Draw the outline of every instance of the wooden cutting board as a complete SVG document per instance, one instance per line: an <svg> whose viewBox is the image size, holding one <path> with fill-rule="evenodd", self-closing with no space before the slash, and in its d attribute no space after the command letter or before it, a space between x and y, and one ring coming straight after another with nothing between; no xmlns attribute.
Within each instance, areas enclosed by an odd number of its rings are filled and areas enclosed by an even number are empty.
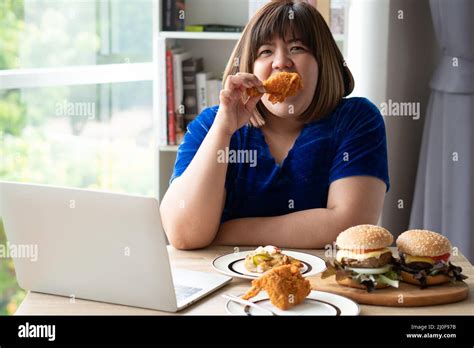
<svg viewBox="0 0 474 348"><path fill-rule="evenodd" d="M370 293L364 290L342 286L336 283L335 277L330 277L322 280L319 274L318 276L308 278L314 290L324 291L344 296L351 299L360 304L396 307L405 307L426 306L444 304L461 301L468 298L469 288L467 284L463 282L449 283L435 286L431 286L425 289L421 289L414 285L401 282L399 288L395 288L391 287L383 289L378 289Z"/></svg>

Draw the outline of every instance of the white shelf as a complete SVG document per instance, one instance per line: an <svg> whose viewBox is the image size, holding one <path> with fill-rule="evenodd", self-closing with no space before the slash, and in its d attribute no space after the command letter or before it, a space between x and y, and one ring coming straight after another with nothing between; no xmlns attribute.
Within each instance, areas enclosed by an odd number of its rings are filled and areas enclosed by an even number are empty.
<svg viewBox="0 0 474 348"><path fill-rule="evenodd" d="M176 152L178 148L178 145L161 145L159 148L160 151L169 152Z"/></svg>
<svg viewBox="0 0 474 348"><path fill-rule="evenodd" d="M159 33L159 37L167 39L188 39L192 40L196 39L207 40L237 40L241 37L241 33L214 32L197 32L175 31L163 31ZM336 41L344 41L345 37L344 34L334 34L333 36Z"/></svg>
<svg viewBox="0 0 474 348"><path fill-rule="evenodd" d="M190 39L195 40L193 39L212 40L237 40L241 37L241 33L214 32L197 32L175 31L163 31L159 33L159 37L169 39Z"/></svg>

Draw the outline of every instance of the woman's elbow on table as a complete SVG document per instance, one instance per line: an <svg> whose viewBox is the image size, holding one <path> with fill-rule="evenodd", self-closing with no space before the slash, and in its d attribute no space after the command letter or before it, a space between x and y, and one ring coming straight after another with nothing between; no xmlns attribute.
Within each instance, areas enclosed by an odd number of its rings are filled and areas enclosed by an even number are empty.
<svg viewBox="0 0 474 348"><path fill-rule="evenodd" d="M171 245L175 248L181 250L189 250L205 248L211 244L213 240L212 238L208 240L205 236L204 238L199 236L203 234L198 234L198 231L189 229L190 230L184 230L180 227L179 231L172 228L171 232L166 232L166 227L165 229L166 234Z"/></svg>
<svg viewBox="0 0 474 348"><path fill-rule="evenodd" d="M176 212L169 209L170 205L163 198L160 208L161 221L166 235L170 243L174 248L182 250L187 250L204 248L210 245L214 239L218 229L213 230L203 219L194 219L190 221L181 214L176 214Z"/></svg>
<svg viewBox="0 0 474 348"><path fill-rule="evenodd" d="M166 215L163 208L161 209L162 225L169 242L175 248L181 250L189 250L203 248L208 246L212 243L215 233L201 233L204 231L192 227L193 224L185 222L179 221L180 220ZM212 237L207 238L208 235L212 235Z"/></svg>

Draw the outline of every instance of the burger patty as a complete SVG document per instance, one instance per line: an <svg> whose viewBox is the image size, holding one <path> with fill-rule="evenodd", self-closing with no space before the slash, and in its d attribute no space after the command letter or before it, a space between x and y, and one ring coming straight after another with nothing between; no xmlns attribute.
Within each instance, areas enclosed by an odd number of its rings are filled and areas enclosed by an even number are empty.
<svg viewBox="0 0 474 348"><path fill-rule="evenodd" d="M392 262L393 257L392 256L392 252L388 251L385 253L381 254L379 258L372 257L364 260L357 260L348 258L344 258L342 259L342 263L350 267L359 268L377 268L382 267Z"/></svg>
<svg viewBox="0 0 474 348"><path fill-rule="evenodd" d="M407 264L405 263L406 266L414 270L420 270L424 269L426 270L432 268L433 266L432 264L425 262L414 262Z"/></svg>
<svg viewBox="0 0 474 348"><path fill-rule="evenodd" d="M407 264L405 260L405 256L406 256L404 253L400 253L400 258L402 262L402 264L406 265L406 267L416 270L429 269L433 267L433 265L427 262L418 261Z"/></svg>

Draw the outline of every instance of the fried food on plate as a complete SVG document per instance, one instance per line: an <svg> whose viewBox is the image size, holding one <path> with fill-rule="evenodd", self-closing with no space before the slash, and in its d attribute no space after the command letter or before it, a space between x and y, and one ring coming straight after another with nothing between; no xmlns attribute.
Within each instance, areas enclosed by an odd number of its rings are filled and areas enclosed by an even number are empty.
<svg viewBox="0 0 474 348"><path fill-rule="evenodd" d="M269 101L274 104L279 102L283 102L287 98L296 95L303 87L300 75L298 73L280 72L272 76L263 82L264 92L269 94ZM257 96L264 93L256 87L246 89L249 96Z"/></svg>
<svg viewBox="0 0 474 348"><path fill-rule="evenodd" d="M274 246L270 246L262 247L260 246L254 251L248 254L245 259L244 264L245 268L250 272L263 273L275 267L290 264L294 265L298 267L302 267L302 262L282 253L280 249Z"/></svg>
<svg viewBox="0 0 474 348"><path fill-rule="evenodd" d="M247 300L257 295L261 290L265 290L268 294L271 303L279 309L286 310L304 301L311 291L310 282L302 276L297 266L293 265L284 265L282 266L276 267L266 273L259 278L252 281L252 286L247 293L242 296L242 298Z"/></svg>

